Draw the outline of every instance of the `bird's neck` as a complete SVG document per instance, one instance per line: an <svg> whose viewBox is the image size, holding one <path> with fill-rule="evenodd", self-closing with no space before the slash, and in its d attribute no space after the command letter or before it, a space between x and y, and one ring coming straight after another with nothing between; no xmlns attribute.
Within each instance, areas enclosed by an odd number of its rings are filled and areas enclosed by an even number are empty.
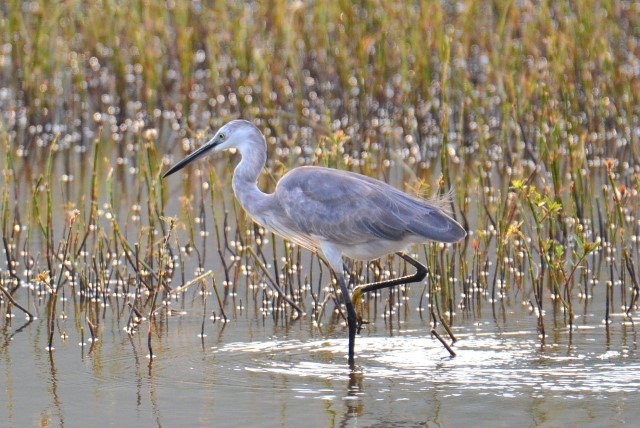
<svg viewBox="0 0 640 428"><path fill-rule="evenodd" d="M232 182L233 189L236 197L245 211L255 218L255 213L253 212L267 196L267 195L258 188L257 181L260 174L266 163L266 143L263 151L255 148L246 150L240 149L240 153L242 157L240 163L236 166Z"/></svg>

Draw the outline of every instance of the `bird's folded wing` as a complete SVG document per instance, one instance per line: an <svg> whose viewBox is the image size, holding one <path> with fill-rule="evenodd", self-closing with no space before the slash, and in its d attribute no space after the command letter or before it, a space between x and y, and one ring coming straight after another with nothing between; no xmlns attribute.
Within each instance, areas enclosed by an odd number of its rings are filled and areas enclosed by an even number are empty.
<svg viewBox="0 0 640 428"><path fill-rule="evenodd" d="M294 169L279 182L275 195L290 221L302 232L328 241L346 245L354 245L380 239L395 241L403 240L409 235L421 236L430 239L452 241L456 235L459 240L463 235L456 228L461 230L460 226L437 207L432 205L427 201L409 196L382 182L357 174L320 167L304 167ZM450 240L438 239L444 237Z"/></svg>

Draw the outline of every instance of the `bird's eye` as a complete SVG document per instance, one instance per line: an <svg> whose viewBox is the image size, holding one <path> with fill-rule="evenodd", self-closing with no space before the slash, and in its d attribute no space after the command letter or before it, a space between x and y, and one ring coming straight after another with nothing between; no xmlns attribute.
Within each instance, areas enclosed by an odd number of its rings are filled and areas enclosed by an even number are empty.
<svg viewBox="0 0 640 428"><path fill-rule="evenodd" d="M220 140L224 140L226 136L225 135L224 133L220 133L219 136Z"/></svg>

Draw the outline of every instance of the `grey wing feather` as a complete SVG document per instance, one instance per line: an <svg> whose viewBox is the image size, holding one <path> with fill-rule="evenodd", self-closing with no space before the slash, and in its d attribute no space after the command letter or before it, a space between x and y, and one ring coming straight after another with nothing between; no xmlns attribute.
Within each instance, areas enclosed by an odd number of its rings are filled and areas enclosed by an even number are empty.
<svg viewBox="0 0 640 428"><path fill-rule="evenodd" d="M412 197L384 183L359 174L318 167L301 167L293 170L279 181L275 196L290 220L302 233L345 245L353 245L380 239L395 241L403 240L409 235L445 242L454 242L464 237L465 233L458 223L443 213L441 209L425 200Z"/></svg>

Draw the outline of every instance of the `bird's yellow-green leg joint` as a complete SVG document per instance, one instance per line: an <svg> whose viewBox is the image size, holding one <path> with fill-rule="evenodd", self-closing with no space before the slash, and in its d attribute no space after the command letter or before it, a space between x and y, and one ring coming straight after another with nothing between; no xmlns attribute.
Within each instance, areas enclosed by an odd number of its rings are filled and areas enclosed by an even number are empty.
<svg viewBox="0 0 640 428"><path fill-rule="evenodd" d="M354 288L351 298L354 307L356 312L357 332L360 333L363 324L367 324L367 320L363 320L363 298L364 292L361 286L359 286Z"/></svg>

